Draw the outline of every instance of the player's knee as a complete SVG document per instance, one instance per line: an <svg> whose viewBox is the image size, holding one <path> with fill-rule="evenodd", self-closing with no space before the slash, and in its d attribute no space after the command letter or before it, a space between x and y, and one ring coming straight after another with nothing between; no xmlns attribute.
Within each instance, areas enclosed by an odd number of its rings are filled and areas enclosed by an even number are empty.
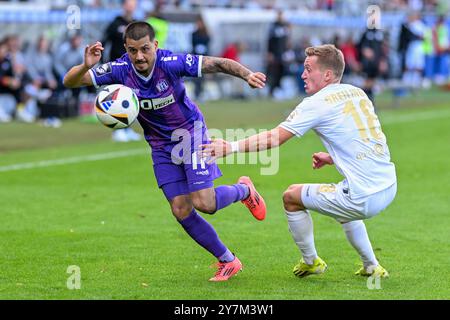
<svg viewBox="0 0 450 320"><path fill-rule="evenodd" d="M189 215L192 211L192 207L191 205L183 204L175 205L177 204L173 205L172 204L171 209L172 213L175 217L179 221L184 219L189 216Z"/></svg>
<svg viewBox="0 0 450 320"><path fill-rule="evenodd" d="M193 204L195 208L196 209L204 213L209 214L214 214L216 211L216 205L214 201L210 201L209 199L199 198L195 198L197 199L193 199Z"/></svg>
<svg viewBox="0 0 450 320"><path fill-rule="evenodd" d="M294 186L290 186L283 194L283 203L284 205L288 205L294 202L295 187Z"/></svg>
<svg viewBox="0 0 450 320"><path fill-rule="evenodd" d="M302 207L300 199L301 189L301 185L291 185L283 194L283 204L286 211L291 211L289 212L297 211L302 209Z"/></svg>

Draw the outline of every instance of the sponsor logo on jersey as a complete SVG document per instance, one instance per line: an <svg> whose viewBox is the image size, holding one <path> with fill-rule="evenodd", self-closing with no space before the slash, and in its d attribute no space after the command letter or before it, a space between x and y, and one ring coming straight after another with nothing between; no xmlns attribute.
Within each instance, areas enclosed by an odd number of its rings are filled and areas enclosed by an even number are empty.
<svg viewBox="0 0 450 320"><path fill-rule="evenodd" d="M164 79L157 81L156 87L158 91L158 92L162 92L167 90L169 87L169 85L165 79Z"/></svg>
<svg viewBox="0 0 450 320"><path fill-rule="evenodd" d="M101 76L112 72L111 64L109 63L105 63L95 68L94 71L97 76Z"/></svg>
<svg viewBox="0 0 450 320"><path fill-rule="evenodd" d="M140 100L140 107L145 110L152 110L150 109L156 110L161 109L175 102L175 100L173 94L170 95L166 97L153 99L146 99Z"/></svg>

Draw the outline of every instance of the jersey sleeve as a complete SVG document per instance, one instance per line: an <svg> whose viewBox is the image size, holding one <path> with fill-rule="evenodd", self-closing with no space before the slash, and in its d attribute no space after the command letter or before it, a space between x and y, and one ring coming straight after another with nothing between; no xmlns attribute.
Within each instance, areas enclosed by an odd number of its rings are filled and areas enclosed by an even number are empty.
<svg viewBox="0 0 450 320"><path fill-rule="evenodd" d="M183 54L171 54L173 55L166 56L162 58L162 62L167 70L174 75L178 77L202 77L201 71L203 55Z"/></svg>
<svg viewBox="0 0 450 320"><path fill-rule="evenodd" d="M126 62L120 62L115 61L111 62L108 62L92 68L89 71L93 84L97 88L103 85L116 84L123 83L122 76L124 69L126 66Z"/></svg>
<svg viewBox="0 0 450 320"><path fill-rule="evenodd" d="M285 121L280 124L281 127L285 129L299 137L303 136L307 131L315 127L319 121L320 117L319 110L318 106L315 106L313 102L309 100L303 100L291 113Z"/></svg>

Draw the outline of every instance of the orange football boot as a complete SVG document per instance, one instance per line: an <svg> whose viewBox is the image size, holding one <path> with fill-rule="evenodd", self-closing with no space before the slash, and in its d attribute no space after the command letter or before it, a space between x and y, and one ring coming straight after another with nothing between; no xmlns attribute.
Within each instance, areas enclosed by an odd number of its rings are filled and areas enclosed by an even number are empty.
<svg viewBox="0 0 450 320"><path fill-rule="evenodd" d="M257 191L250 178L246 176L239 177L238 183L241 183L247 185L249 189L249 196L245 199L241 201L249 210L252 214L257 220L264 220L266 215L266 207L265 202L263 198Z"/></svg>
<svg viewBox="0 0 450 320"><path fill-rule="evenodd" d="M218 269L213 277L208 280L214 282L226 281L230 278L235 275L240 271L241 271L243 267L242 264L239 259L235 256L234 260L230 262L220 262L220 261L213 265L214 266L218 268Z"/></svg>

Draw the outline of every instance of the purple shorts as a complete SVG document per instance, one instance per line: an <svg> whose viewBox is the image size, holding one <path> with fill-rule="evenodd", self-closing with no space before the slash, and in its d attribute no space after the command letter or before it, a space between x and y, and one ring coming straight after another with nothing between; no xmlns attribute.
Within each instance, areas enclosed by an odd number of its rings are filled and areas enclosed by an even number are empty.
<svg viewBox="0 0 450 320"><path fill-rule="evenodd" d="M213 181L222 176L222 174L216 163L208 164L202 160L195 154L190 157L193 161L186 161L179 163L174 162L169 152L165 151L153 151L152 153L154 173L159 187L162 189L167 199L170 200L176 196L186 194L208 188L213 187Z"/></svg>

